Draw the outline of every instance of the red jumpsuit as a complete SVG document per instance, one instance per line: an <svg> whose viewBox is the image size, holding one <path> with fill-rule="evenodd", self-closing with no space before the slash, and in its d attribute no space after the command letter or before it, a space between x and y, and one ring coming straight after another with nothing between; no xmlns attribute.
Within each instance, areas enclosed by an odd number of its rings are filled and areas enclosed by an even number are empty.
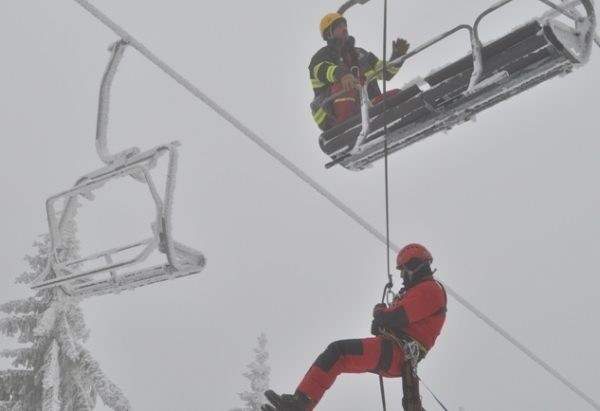
<svg viewBox="0 0 600 411"><path fill-rule="evenodd" d="M372 372L387 377L400 377L404 358L403 349L391 339L380 335L369 338L342 340L331 343L310 368L298 386L297 391L306 394L312 401L311 411L320 400L327 389L332 386L337 376L342 373L357 373ZM406 335L417 341L427 350L433 347L445 321L446 303L446 295L442 286L429 275L403 292L388 308L377 308L374 313L375 322L396 335Z"/></svg>

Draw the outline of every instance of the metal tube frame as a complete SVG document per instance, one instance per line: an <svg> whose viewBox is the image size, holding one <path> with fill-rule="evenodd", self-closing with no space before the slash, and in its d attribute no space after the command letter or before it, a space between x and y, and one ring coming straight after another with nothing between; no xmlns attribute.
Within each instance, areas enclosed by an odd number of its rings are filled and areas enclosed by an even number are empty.
<svg viewBox="0 0 600 411"><path fill-rule="evenodd" d="M401 66L405 61L453 34L465 29L469 34L473 59L473 70L466 93L472 92L479 83L483 72L482 45L479 35L479 26L483 18L514 0L502 0L482 12L476 19L473 26L466 24L461 24L421 45L412 51L388 63L388 66ZM595 34L596 20L592 0L575 0L562 6L547 0L537 0L553 9L554 13L561 14L573 20L580 26L583 22L588 22L588 28L585 43L588 56L593 41L600 47L600 38ZM370 104L367 94L366 87L360 87L362 128L356 143L351 151L351 155L360 151L359 146L369 132L369 120L368 109ZM580 16L572 9L578 5L582 5L586 10L588 16ZM365 81L366 85L382 72L382 68L371 74ZM322 106L343 94L344 90L324 100ZM365 106L365 101L369 105Z"/></svg>
<svg viewBox="0 0 600 411"><path fill-rule="evenodd" d="M108 150L107 137L108 116L111 87L119 64L122 59L125 49L128 44L125 40L121 39L110 46L108 51L111 51L111 57L104 73L101 84L99 96L98 110L95 145L98 155L103 162L107 164L123 164L130 158L140 152L140 148L134 147L122 151L112 155Z"/></svg>
<svg viewBox="0 0 600 411"><path fill-rule="evenodd" d="M79 278L107 271L111 272L116 269L123 268L144 261L152 252L158 248L165 254L169 265L176 271L185 269L177 258L177 251L190 255L184 256L188 263L197 259L193 250L176 243L171 236L171 212L174 188L174 175L176 171L177 155L176 146L180 143L174 142L147 151L129 159L131 163L118 167L108 166L80 178L73 188L62 192L51 197L46 201L46 208L52 249L44 275L53 270L58 278L46 280L44 279L32 285L32 289L44 289ZM154 237L130 244L90 255L76 260L61 262L60 252L61 248L61 232L67 220L71 219L77 204L76 198L80 195L88 194L104 185L109 180L117 177L132 175L143 176L143 180L148 186L156 208L156 215L153 227ZM160 196L148 169L155 167L159 157L167 151L169 156L164 199ZM92 261L104 257L109 264L101 268L95 268L78 273L62 275L57 271L69 271L68 267L77 265L86 261ZM116 254L137 247L143 247L139 253L128 259L114 262L111 257ZM64 208L58 219L54 204L61 198L67 198Z"/></svg>

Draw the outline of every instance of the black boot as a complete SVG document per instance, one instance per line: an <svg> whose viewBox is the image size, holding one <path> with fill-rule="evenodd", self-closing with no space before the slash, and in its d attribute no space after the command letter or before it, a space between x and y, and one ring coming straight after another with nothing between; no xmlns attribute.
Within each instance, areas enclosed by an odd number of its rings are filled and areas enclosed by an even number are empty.
<svg viewBox="0 0 600 411"><path fill-rule="evenodd" d="M280 395L271 390L266 390L265 395L266 397L272 405L265 405L260 409L263 411L308 411L311 404L310 399L305 394L298 392L294 394L284 394Z"/></svg>

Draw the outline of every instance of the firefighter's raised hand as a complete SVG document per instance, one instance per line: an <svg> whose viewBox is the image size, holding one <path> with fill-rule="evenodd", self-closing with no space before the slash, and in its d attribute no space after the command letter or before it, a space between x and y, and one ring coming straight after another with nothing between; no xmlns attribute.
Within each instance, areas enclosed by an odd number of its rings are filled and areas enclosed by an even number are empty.
<svg viewBox="0 0 600 411"><path fill-rule="evenodd" d="M340 80L342 86L344 90L350 90L355 89L358 85L359 87L360 83L358 79L352 74L350 73L346 73L348 74L344 74Z"/></svg>
<svg viewBox="0 0 600 411"><path fill-rule="evenodd" d="M392 51L390 59L392 61L406 54L409 49L410 45L406 40L402 38L398 38L392 42Z"/></svg>

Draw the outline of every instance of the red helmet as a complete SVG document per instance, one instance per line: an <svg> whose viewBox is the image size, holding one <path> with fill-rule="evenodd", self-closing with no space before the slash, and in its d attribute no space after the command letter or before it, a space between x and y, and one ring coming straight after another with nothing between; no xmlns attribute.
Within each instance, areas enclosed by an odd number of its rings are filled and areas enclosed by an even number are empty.
<svg viewBox="0 0 600 411"><path fill-rule="evenodd" d="M430 252L423 246L414 242L403 247L398 253L397 258L397 262L396 266L398 269L403 266L412 259L416 259L424 261L431 262L433 258Z"/></svg>

